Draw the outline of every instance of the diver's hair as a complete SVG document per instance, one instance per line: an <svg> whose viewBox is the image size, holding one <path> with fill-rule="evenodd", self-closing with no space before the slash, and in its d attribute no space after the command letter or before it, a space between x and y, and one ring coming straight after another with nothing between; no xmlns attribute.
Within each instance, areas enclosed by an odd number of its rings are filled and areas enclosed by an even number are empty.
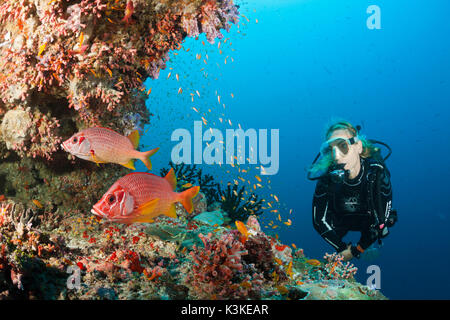
<svg viewBox="0 0 450 320"><path fill-rule="evenodd" d="M381 160L380 149L374 146L365 136L359 134L359 129L355 128L351 123L345 120L335 120L327 126L325 136L325 140L328 140L333 133L337 130L345 130L353 137L358 137L359 140L361 140L363 149L360 156L363 158L373 158L377 160ZM325 173L333 162L332 156L327 156L325 157L320 157L317 162L312 165L309 169L309 171L314 177L318 173Z"/></svg>

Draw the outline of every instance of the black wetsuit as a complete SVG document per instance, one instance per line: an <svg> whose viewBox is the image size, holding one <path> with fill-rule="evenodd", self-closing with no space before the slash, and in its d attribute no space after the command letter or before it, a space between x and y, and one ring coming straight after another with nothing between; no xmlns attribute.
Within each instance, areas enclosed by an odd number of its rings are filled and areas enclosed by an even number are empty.
<svg viewBox="0 0 450 320"><path fill-rule="evenodd" d="M346 235L348 231L361 231L361 237L358 243L363 250L367 249L370 245L378 239L377 235L372 231L376 221L375 215L368 212L376 202L377 217L379 222L378 225L385 223L391 213L392 193L389 171L383 164L374 160L361 158L361 169L357 177L353 179L346 179L341 183L333 183L330 179L329 175L326 175L319 180L317 184L313 200L313 223L314 227L319 234L339 252L347 248L348 245L341 240ZM373 188L373 190L380 190L371 192L373 196L372 201L369 196L369 176L373 177L374 172L379 172L379 188Z"/></svg>

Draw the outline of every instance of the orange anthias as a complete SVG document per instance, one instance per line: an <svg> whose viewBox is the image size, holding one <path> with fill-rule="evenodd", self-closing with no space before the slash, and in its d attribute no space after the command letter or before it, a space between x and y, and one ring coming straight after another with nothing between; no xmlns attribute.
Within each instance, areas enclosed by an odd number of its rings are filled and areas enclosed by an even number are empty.
<svg viewBox="0 0 450 320"><path fill-rule="evenodd" d="M125 15L123 19L122 18L122 22L126 22L124 23L129 24L131 19L131 17L134 11L134 5L132 0L129 0L127 3L125 11Z"/></svg>
<svg viewBox="0 0 450 320"><path fill-rule="evenodd" d="M166 215L173 218L176 218L175 202L180 202L190 214L193 210L192 198L198 194L200 187L196 186L179 193L173 191L176 187L176 177L172 168L164 178L148 173L137 172L129 174L117 180L103 196L99 202L94 205L91 211L95 215L106 218L111 221L130 224L137 222L153 222L154 218L160 215Z"/></svg>
<svg viewBox="0 0 450 320"><path fill-rule="evenodd" d="M91 161L97 163L116 163L134 170L134 159L140 159L150 171L152 166L149 157L156 153L159 147L145 152L141 152L136 150L139 144L139 134L137 130L133 131L128 137L122 135L108 128L94 127L80 131L67 140L62 143L62 148L66 151L79 158Z"/></svg>
<svg viewBox="0 0 450 320"><path fill-rule="evenodd" d="M319 261L316 259L310 259L306 261L307 263L313 266L319 266L321 264L320 261Z"/></svg>
<svg viewBox="0 0 450 320"><path fill-rule="evenodd" d="M237 229L242 235L243 236L242 239L241 239L243 243L247 240L249 236L247 228L244 223L238 220L235 221L235 222Z"/></svg>

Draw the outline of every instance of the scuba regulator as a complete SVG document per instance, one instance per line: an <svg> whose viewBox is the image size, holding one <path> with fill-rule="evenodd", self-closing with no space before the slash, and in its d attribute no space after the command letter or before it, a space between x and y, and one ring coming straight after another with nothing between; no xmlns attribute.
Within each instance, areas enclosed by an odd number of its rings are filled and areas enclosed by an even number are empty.
<svg viewBox="0 0 450 320"><path fill-rule="evenodd" d="M329 174L331 181L335 183L342 183L345 179L349 177L349 170L345 170L344 168L345 164L336 164L331 167L328 174Z"/></svg>

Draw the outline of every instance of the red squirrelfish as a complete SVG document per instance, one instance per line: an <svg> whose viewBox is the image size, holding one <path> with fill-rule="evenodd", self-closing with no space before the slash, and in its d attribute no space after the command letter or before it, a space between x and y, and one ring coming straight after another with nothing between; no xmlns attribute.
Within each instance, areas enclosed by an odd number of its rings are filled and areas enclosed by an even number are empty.
<svg viewBox="0 0 450 320"><path fill-rule="evenodd" d="M200 187L195 186L180 193L174 192L177 184L174 172L173 167L164 178L148 173L139 172L131 173L121 178L113 184L107 192L102 196L101 200L94 205L91 211L95 215L106 218L111 221L129 224L137 222L152 222L155 217L163 214L176 219L176 213L175 202L180 202L190 214L193 210L192 198L198 194Z"/></svg>
<svg viewBox="0 0 450 320"><path fill-rule="evenodd" d="M128 137L122 135L108 128L94 127L80 131L67 140L62 143L62 148L66 151L79 158L91 161L97 163L117 163L135 171L134 164L134 159L140 159L145 165L151 171L152 165L149 157L158 151L159 147L145 152L141 152L136 150L139 144L139 134L137 130L133 131Z"/></svg>
<svg viewBox="0 0 450 320"><path fill-rule="evenodd" d="M122 18L122 22L126 22L124 23L129 24L131 19L131 17L134 11L134 5L132 0L129 0L127 3L125 11L125 15L123 19Z"/></svg>

